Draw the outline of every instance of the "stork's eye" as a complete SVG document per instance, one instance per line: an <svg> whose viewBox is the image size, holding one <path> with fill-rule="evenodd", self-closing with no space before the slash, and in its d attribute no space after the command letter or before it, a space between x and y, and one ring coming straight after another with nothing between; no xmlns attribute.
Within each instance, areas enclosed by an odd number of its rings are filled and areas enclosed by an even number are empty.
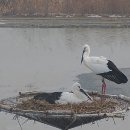
<svg viewBox="0 0 130 130"><path fill-rule="evenodd" d="M80 90L80 86L78 86L79 88Z"/></svg>

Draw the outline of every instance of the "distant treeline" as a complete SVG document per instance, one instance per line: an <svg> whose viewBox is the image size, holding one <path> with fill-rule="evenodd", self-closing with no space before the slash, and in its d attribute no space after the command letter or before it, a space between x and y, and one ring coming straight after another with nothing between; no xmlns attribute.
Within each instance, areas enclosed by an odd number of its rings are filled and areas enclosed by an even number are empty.
<svg viewBox="0 0 130 130"><path fill-rule="evenodd" d="M90 14L109 15L113 14L118 15L124 15L128 16L130 13L130 0L0 0L0 15L3 16L50 16L65 15L84 16Z"/></svg>

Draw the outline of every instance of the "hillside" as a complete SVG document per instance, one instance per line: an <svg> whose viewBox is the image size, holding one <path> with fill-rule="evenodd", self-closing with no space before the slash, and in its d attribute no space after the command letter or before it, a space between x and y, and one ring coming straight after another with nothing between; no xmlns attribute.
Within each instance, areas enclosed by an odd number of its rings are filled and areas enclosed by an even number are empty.
<svg viewBox="0 0 130 130"><path fill-rule="evenodd" d="M87 16L91 14L97 14L102 16L106 16L114 14L115 15L119 15L128 17L130 13L130 0L0 0L0 15L3 16L42 16L46 17L55 16L66 16L70 15L74 17L77 16Z"/></svg>

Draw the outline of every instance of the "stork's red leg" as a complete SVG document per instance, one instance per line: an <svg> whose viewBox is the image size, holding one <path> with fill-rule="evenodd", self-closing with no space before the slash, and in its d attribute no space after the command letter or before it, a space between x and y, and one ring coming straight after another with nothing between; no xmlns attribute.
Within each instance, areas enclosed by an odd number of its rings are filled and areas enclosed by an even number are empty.
<svg viewBox="0 0 130 130"><path fill-rule="evenodd" d="M102 83L102 94L105 94L106 90L106 84L103 78Z"/></svg>

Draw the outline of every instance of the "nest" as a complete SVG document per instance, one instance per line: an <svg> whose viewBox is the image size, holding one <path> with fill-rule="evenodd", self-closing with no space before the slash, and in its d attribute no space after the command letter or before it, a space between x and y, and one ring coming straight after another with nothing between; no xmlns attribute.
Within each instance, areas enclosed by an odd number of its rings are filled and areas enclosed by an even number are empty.
<svg viewBox="0 0 130 130"><path fill-rule="evenodd" d="M51 104L47 102L44 100L39 100L31 99L24 101L22 101L22 103L16 105L16 108L24 110L30 110L39 111L58 110L63 110L70 111L74 113L103 113L114 112L117 108L118 107L121 105L121 102L108 98L110 99L101 98L103 99L95 99L91 102L83 102L79 104Z"/></svg>
<svg viewBox="0 0 130 130"><path fill-rule="evenodd" d="M93 102L83 102L79 104L50 104L44 100L35 100L33 97L38 94L41 94L37 92L33 92L29 93L19 93L19 96L7 98L0 101L0 110L6 112L10 113L15 114L18 116L22 116L31 120L39 121L39 122L43 123L59 128L63 130L67 130L71 128L73 128L77 126L89 123L108 117L116 117L120 118L124 117L124 112L125 110L125 113L128 108L130 102L130 98L129 97L121 96L121 97L114 95L101 95L97 93L89 93L93 98Z"/></svg>

